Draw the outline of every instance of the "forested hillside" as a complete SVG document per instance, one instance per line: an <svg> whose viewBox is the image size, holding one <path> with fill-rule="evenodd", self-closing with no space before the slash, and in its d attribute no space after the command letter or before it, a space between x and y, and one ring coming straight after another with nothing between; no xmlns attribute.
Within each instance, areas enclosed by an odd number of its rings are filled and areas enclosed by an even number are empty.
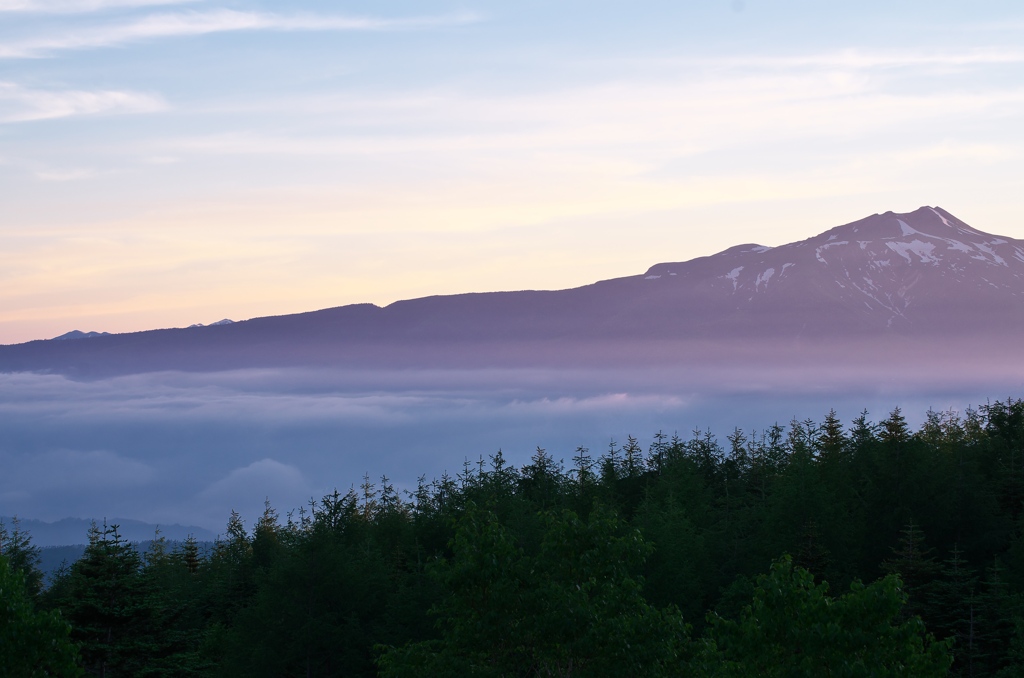
<svg viewBox="0 0 1024 678"><path fill-rule="evenodd" d="M271 506L250 529L235 514L211 554L201 554L193 541L169 551L158 541L141 554L111 526L95 528L84 556L42 589L31 543L11 526L0 536L3 597L22 596L18 615L8 611L3 634L22 625L53 635L54 648L76 645L81 668L104 676L398 676L923 675L1010 676L1024 673L1024 400L1007 400L961 414L929 412L920 431L911 431L898 408L877 424L865 414L844 424L831 412L821 421L796 421L748 435L738 429L723 442L700 432L685 440L660 434L646 451L632 437L599 453L580 448L564 462L538 449L530 464L515 469L498 453L402 494L385 478L323 498L282 516ZM73 675L64 665L45 675Z"/></svg>

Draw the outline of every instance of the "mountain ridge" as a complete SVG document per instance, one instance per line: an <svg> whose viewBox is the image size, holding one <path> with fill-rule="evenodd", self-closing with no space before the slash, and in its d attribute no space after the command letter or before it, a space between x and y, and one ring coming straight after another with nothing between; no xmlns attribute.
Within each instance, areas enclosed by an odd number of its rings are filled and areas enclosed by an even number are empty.
<svg viewBox="0 0 1024 678"><path fill-rule="evenodd" d="M773 247L744 243L705 257L656 264L641 274L600 281L571 289L468 293L403 300L384 306L357 304L197 328L159 330L93 337L89 341L35 342L0 347L0 371L51 371L81 374L125 373L171 369L198 370L301 366L403 367L559 364L560 360L615 364L671 356L675 347L699 352L731 345L741 352L752 346L769 356L773 346L790 350L870 343L911 344L915 341L979 341L1011 343L1024 328L1024 241L976 230L940 207L923 207L908 213L885 212L832 228L804 240Z"/></svg>

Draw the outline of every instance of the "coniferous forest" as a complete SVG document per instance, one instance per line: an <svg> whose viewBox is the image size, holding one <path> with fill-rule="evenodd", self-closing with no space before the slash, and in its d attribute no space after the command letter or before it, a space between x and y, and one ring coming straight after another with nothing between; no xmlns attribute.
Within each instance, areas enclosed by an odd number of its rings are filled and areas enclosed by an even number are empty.
<svg viewBox="0 0 1024 678"><path fill-rule="evenodd" d="M0 663L10 676L196 676L1024 676L1024 401L1010 399L963 412L929 412L921 429L913 431L898 408L877 423L864 414L847 423L830 413L821 421L796 421L753 434L736 430L723 441L700 431L685 439L658 434L646 451L631 437L600 452L581 448L563 462L540 449L521 469L507 464L500 452L402 494L385 477L330 495L283 515L270 505L252 526L231 515L223 538L210 550L157 540L142 554L110 525L95 527L83 557L43 582L31 537L10 524L0 534Z"/></svg>

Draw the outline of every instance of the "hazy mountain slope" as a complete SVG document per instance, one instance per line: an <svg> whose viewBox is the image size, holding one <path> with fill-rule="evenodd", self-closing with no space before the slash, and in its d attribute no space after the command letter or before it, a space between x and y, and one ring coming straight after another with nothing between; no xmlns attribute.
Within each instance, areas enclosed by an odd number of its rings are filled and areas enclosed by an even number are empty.
<svg viewBox="0 0 1024 678"><path fill-rule="evenodd" d="M48 370L87 375L173 369L201 370L294 365L394 366L538 364L571 360L602 363L638 360L655 361L716 346L763 354L774 346L821 350L828 347L920 340L1011 342L1024 327L1024 241L979 232L940 208L923 207L911 213L874 215L830 230L806 240L775 247L742 244L712 256L652 266L645 274L603 281L575 289L466 294L399 301L384 308L362 304L221 325L93 337L71 341L40 341L0 348L0 371Z"/></svg>

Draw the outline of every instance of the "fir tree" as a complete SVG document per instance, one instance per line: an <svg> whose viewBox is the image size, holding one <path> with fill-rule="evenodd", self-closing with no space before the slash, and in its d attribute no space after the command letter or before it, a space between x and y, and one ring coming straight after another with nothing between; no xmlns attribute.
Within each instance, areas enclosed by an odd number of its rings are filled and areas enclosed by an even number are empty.
<svg viewBox="0 0 1024 678"><path fill-rule="evenodd" d="M10 568L24 576L26 588L31 598L36 598L42 589L43 581L43 575L40 569L40 549L32 543L30 534L21 529L19 518L15 515L11 520L11 527L9 531L4 522L0 519L0 556L6 556Z"/></svg>
<svg viewBox="0 0 1024 678"><path fill-rule="evenodd" d="M927 610L930 616L930 629L940 637L953 639L954 672L968 676L978 675L980 652L979 636L981 624L978 601L976 596L977 578L963 558L958 545L954 545L952 552L944 562L938 577L929 585Z"/></svg>
<svg viewBox="0 0 1024 678"><path fill-rule="evenodd" d="M843 430L842 424L833 408L826 416L821 428L821 434L818 441L821 456L824 461L836 461L845 454L848 440Z"/></svg>
<svg viewBox="0 0 1024 678"><path fill-rule="evenodd" d="M141 559L134 546L122 538L116 525L103 525L102 530L94 522L89 532L89 543L82 558L72 565L65 581L55 587L59 605L73 626L72 638L80 644L83 663L87 669L101 676L133 675L145 664L145 632L150 611L144 606L144 594L140 573Z"/></svg>
<svg viewBox="0 0 1024 678"><path fill-rule="evenodd" d="M649 449L648 460L648 467L658 475L660 475L664 466L670 446L667 437L660 429L654 436L652 443Z"/></svg>
<svg viewBox="0 0 1024 678"><path fill-rule="evenodd" d="M898 544L892 548L892 557L882 563L883 571L900 576L908 598L903 613L910 616L917 615L923 617L927 623L933 620L932 613L934 609L930 604L934 582L940 571L940 566L933 557L934 550L926 545L924 535L911 519L903 528Z"/></svg>
<svg viewBox="0 0 1024 678"><path fill-rule="evenodd" d="M805 524L800 541L800 547L794 560L794 565L805 569L817 577L824 579L831 569L832 563L830 550L822 542L822 537L818 528L817 521L811 518Z"/></svg>

